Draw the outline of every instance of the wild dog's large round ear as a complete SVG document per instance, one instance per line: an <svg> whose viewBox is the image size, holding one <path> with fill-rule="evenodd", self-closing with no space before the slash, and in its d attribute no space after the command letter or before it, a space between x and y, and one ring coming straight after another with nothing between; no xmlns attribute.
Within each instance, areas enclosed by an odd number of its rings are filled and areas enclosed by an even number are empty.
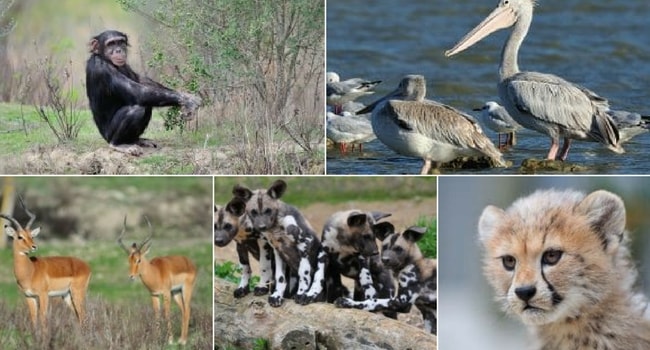
<svg viewBox="0 0 650 350"><path fill-rule="evenodd" d="M247 201L252 197L252 191L249 189L245 187L238 184L236 184L233 188L232 193L235 197L239 197Z"/></svg>
<svg viewBox="0 0 650 350"><path fill-rule="evenodd" d="M280 179L274 182L268 190L267 193L270 197L274 199L278 199L282 196L285 191L287 187L287 186L286 182Z"/></svg>
<svg viewBox="0 0 650 350"><path fill-rule="evenodd" d="M506 214L502 209L492 205L488 205L483 211L479 219L478 226L479 236L479 240L484 244L492 237L494 236L496 229L500 222L504 219Z"/></svg>
<svg viewBox="0 0 650 350"><path fill-rule="evenodd" d="M373 211L369 214L373 217L374 221L378 221L384 218L388 217L392 215L391 213L388 213L380 212Z"/></svg>
<svg viewBox="0 0 650 350"><path fill-rule="evenodd" d="M419 240L426 234L427 230L425 227L413 226L411 226L404 231L402 235L406 240L413 242L415 242Z"/></svg>
<svg viewBox="0 0 650 350"><path fill-rule="evenodd" d="M389 222L382 222L376 224L372 226L373 233L375 234L375 237L382 241L387 237L395 232L395 230L394 225Z"/></svg>
<svg viewBox="0 0 650 350"><path fill-rule="evenodd" d="M350 227L355 227L364 226L368 220L367 221L368 217L366 213L362 213L356 212L348 216L347 221L347 225Z"/></svg>
<svg viewBox="0 0 650 350"><path fill-rule="evenodd" d="M576 208L576 212L586 215L586 218L591 228L598 236L602 243L605 250L610 253L615 253L623 239L625 234L626 214L624 203L620 197L610 192L602 190L598 190L590 194L583 199Z"/></svg>
<svg viewBox="0 0 650 350"><path fill-rule="evenodd" d="M231 199L231 200L226 206L225 210L235 216L238 217L244 214L246 206L246 202L241 198L239 197L235 197Z"/></svg>

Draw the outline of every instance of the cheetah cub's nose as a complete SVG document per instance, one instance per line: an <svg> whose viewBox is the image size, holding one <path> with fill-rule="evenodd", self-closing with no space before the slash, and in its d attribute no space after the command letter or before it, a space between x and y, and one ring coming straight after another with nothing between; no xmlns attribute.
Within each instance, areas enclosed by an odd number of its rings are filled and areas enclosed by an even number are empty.
<svg viewBox="0 0 650 350"><path fill-rule="evenodd" d="M527 302L535 295L536 291L536 287L534 286L523 286L525 287L520 287L515 289L515 294L522 300L526 302Z"/></svg>

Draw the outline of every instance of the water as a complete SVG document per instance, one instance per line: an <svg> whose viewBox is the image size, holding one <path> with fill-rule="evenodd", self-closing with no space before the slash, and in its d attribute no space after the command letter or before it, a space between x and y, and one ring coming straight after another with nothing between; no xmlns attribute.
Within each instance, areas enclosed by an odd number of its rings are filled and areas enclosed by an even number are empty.
<svg viewBox="0 0 650 350"><path fill-rule="evenodd" d="M470 113L489 99L498 101L496 88L498 63L501 48L508 34L507 30L495 33L453 58L445 58L444 53L477 24L496 6L497 1L466 0L453 2L424 0L396 1L327 0L327 71L337 71L343 79L357 76L375 80L383 80L374 96L382 96L395 88L405 74L423 74L427 80L427 96ZM520 51L519 64L521 69L552 73L584 86L609 99L610 107L650 115L650 36L646 35L650 2L645 0L621 0L602 2L544 0L539 2L530 31ZM625 144L626 154L620 155L609 152L597 143L574 141L567 161L589 167L588 173L611 174L650 174L650 163L645 151L650 149L650 134L646 133ZM396 154L376 140L364 146L364 153L342 157L336 150L328 149L327 174L418 174L423 161ZM528 158L545 158L551 142L546 136L530 131L518 133L518 146L504 153L504 158L513 162L513 168L480 170L472 173L518 173L521 160ZM495 134L485 128L486 135L495 141ZM365 103L373 101L372 95L359 100Z"/></svg>

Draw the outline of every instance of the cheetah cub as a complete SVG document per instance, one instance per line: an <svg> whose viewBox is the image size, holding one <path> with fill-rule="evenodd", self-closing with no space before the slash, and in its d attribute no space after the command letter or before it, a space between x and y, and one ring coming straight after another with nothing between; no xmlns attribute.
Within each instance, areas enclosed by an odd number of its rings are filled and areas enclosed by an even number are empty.
<svg viewBox="0 0 650 350"><path fill-rule="evenodd" d="M633 291L637 273L630 259L625 223L625 208L621 198L603 189L587 195L571 190L543 190L519 199L505 210L492 206L485 207L478 224L479 238L485 250L484 271L506 313L517 316L531 329L537 340L537 349L610 349L615 350L650 349L650 320L643 317L648 305L647 298Z"/></svg>

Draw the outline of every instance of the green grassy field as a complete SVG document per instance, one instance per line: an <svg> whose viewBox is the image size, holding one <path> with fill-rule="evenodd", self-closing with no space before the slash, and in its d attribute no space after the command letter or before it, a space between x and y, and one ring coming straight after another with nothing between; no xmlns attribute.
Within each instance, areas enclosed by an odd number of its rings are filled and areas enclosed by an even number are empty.
<svg viewBox="0 0 650 350"><path fill-rule="evenodd" d="M320 202L334 204L344 202L353 199L360 201L385 201L405 199L416 200L423 197L436 197L436 177L423 178L419 177L395 177L379 176L357 177L335 176L290 177L272 176L258 176L256 177L216 177L214 182L215 192L215 199L217 203L225 203L232 198L232 189L235 184L241 184L251 189L268 188L277 179L283 179L288 185L286 193L282 198L296 207Z"/></svg>
<svg viewBox="0 0 650 350"><path fill-rule="evenodd" d="M108 331L114 332L112 336L100 337L93 339L61 339L68 336L61 329L67 329L73 335L83 331L74 323L74 316L66 307L57 307L57 303L51 303L50 322L55 324L61 323L60 327L51 327L54 331L47 337L47 341L59 343L62 348L70 349L93 348L113 348L120 345L137 350L136 344L141 344L147 348L156 348L165 339L164 332L155 328L155 324L144 325L142 321L153 322L153 312L150 295L140 280L131 281L128 277L128 263L126 253L113 242L92 242L83 247L61 242L39 243L37 256L66 255L74 256L84 259L91 267L92 273L86 305L89 324L114 323L102 326ZM166 255L184 255L189 257L197 264L198 276L192 299L192 318L190 330L190 343L198 348L207 349L211 346L212 330L212 245L208 239L192 239L190 240L155 240L149 254L150 258ZM13 274L12 252L6 248L0 255L0 296L0 307L2 311L3 324L12 324L16 327L3 328L0 332L0 348L7 349L25 342L25 337L30 338L31 328L24 299L19 293ZM180 333L180 311L172 301L173 331L177 338ZM120 323L129 324L135 333L142 331L153 332L160 337L142 337L148 341L133 340L141 335L131 334L129 329L122 327ZM44 339L35 337L26 344L37 345Z"/></svg>
<svg viewBox="0 0 650 350"><path fill-rule="evenodd" d="M73 173L86 172L84 164L92 162L93 158L83 163L83 157L95 158L95 162L106 163L119 163L112 167L102 164L106 173L167 174L187 174L204 173L216 165L211 154L216 148L224 143L216 128L211 123L201 122L197 128L190 131L166 130L160 112L155 112L149 127L143 136L155 140L160 146L160 150L153 150L140 157L133 157L110 151L107 144L97 130L89 110L83 109L78 110L80 127L77 139L64 142L59 141L45 121L41 120L32 105L0 104L0 114L2 118L0 125L0 147L3 151L0 155L0 173L28 173L32 174L47 173ZM201 155L200 159L196 158L197 150L209 150L213 150Z"/></svg>

